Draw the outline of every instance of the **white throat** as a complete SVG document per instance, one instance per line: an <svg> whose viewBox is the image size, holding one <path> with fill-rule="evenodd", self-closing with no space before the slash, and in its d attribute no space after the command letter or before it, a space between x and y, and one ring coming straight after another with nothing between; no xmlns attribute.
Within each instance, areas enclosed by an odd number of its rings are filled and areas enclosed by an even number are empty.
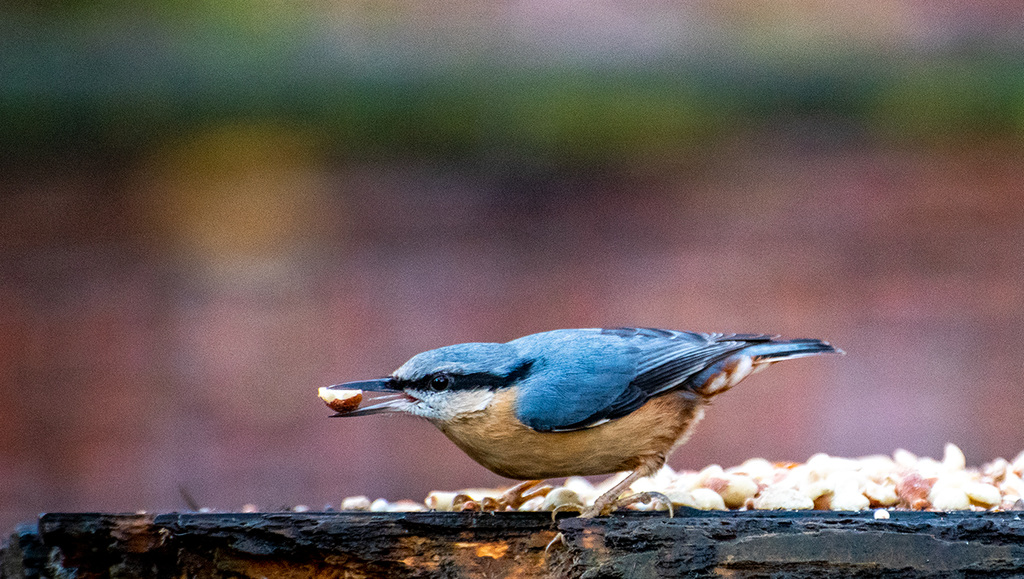
<svg viewBox="0 0 1024 579"><path fill-rule="evenodd" d="M487 389L478 389L436 392L407 389L406 392L417 400L408 407L407 412L432 420L447 421L455 420L463 416L479 412L485 410L494 398L494 391Z"/></svg>

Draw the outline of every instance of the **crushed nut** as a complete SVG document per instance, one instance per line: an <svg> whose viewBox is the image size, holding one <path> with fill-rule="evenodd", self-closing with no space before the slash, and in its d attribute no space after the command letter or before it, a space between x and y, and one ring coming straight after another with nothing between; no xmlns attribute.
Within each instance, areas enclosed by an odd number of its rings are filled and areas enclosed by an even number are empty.
<svg viewBox="0 0 1024 579"><path fill-rule="evenodd" d="M578 511L582 510L586 506L576 491L565 487L559 487L551 490L544 498L541 504L541 510L550 511L557 509L561 511L573 510Z"/></svg>
<svg viewBox="0 0 1024 579"><path fill-rule="evenodd" d="M340 413L349 412L358 408L362 401L363 396L361 390L339 389L333 389L329 387L320 387L318 390L319 397L333 410Z"/></svg>
<svg viewBox="0 0 1024 579"><path fill-rule="evenodd" d="M892 457L876 455L851 460L817 453L804 463L782 462L773 463L761 458L750 459L738 466L726 468L713 464L699 471L676 472L667 467L650 477L637 481L630 489L633 493L656 492L666 495L673 505L707 510L778 509L822 509L856 511L874 509L874 518L888 518L890 510L1005 510L1024 509L1024 452L1011 461L998 459L978 469L967 469L963 452L952 443L944 447L942 461L919 456L902 449L895 451ZM620 473L595 484L581 477L569 477L562 486L552 490L545 496L529 496L519 511L558 510L580 510L620 481L624 475ZM437 510L484 510L502 493L502 489L470 489L457 492L434 491L427 496L426 507ZM371 503L364 497L353 497L342 502L342 510L396 508L385 501ZM637 504L627 508L648 509L644 504Z"/></svg>

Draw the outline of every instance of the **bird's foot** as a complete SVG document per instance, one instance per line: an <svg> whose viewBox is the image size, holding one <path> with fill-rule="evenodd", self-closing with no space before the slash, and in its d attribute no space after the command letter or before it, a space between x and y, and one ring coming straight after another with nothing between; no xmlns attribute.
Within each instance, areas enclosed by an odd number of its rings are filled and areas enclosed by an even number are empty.
<svg viewBox="0 0 1024 579"><path fill-rule="evenodd" d="M590 518L607 515L618 508L626 507L633 504L640 503L646 504L656 502L660 503L668 508L670 518L674 517L674 512L671 500L665 495L661 493L653 491L646 491L619 498L615 498L608 500L601 500L605 497L600 497L592 506L587 508L581 513L580 518Z"/></svg>
<svg viewBox="0 0 1024 579"><path fill-rule="evenodd" d="M665 495L659 492L649 491L629 495L618 499L618 494L628 487L630 483L638 477L638 473L633 473L608 492L598 498L593 505L583 510L579 516L581 518L590 518L607 515L617 508L624 507L637 503L645 503L659 502L667 507L670 518L674 516L674 512L671 500ZM558 545L567 546L563 533L559 532L548 544L545 549L546 554ZM553 519L561 507L553 510L552 515Z"/></svg>
<svg viewBox="0 0 1024 579"><path fill-rule="evenodd" d="M496 511L517 510L526 502L536 497L545 497L552 489L548 485L540 488L534 488L544 480L526 480L506 490L500 497L494 498L485 498L482 502L482 508L486 511Z"/></svg>
<svg viewBox="0 0 1024 579"><path fill-rule="evenodd" d="M616 509L638 503L660 503L668 509L670 519L675 515L671 500L664 494L653 491L646 491L619 498L605 498L610 495L604 495L598 498L594 505L584 510L578 517L583 518L590 518L607 515ZM558 546L567 546L566 540L563 533L559 532L545 547L545 553L549 553L554 548ZM556 515L560 507L553 510L552 519Z"/></svg>
<svg viewBox="0 0 1024 579"><path fill-rule="evenodd" d="M646 491L624 497L613 502L613 508L625 507L634 504L639 503L648 504L659 503L667 508L670 518L674 518L674 511L671 499L662 493L653 491Z"/></svg>

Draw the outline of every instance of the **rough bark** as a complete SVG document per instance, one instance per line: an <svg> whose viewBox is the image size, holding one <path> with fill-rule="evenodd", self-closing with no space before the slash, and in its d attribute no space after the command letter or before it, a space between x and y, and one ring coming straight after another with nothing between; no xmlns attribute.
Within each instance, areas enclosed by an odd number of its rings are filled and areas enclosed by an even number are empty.
<svg viewBox="0 0 1024 579"><path fill-rule="evenodd" d="M856 576L915 577L1024 574L1024 524L1019 513L942 513L894 512L889 520L875 520L871 513L801 512L703 512L684 510L671 519L663 513L626 512L589 520L560 515L556 523L546 513L293 513L136 515L55 513L42 516L36 525L21 525L2 549L2 577L254 577L524 577L646 578L683 576L788 577ZM545 552L545 547L561 531L566 541Z"/></svg>

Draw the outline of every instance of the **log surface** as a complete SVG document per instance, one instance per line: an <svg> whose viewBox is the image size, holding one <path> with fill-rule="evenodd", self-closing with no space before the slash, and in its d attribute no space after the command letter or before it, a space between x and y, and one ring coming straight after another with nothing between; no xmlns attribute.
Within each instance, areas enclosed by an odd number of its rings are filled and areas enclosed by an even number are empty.
<svg viewBox="0 0 1024 579"><path fill-rule="evenodd" d="M560 515L555 523L547 513L380 513L124 514L54 513L41 516L36 525L21 525L2 548L2 577L346 577L528 577L645 578L686 576L788 577L856 576L860 577L1009 576L1024 575L1024 523L1019 512L987 513L893 512L889 520L875 520L870 512L703 512L684 509L671 519L664 513L625 512L589 520ZM565 540L545 553L545 547L561 531Z"/></svg>

